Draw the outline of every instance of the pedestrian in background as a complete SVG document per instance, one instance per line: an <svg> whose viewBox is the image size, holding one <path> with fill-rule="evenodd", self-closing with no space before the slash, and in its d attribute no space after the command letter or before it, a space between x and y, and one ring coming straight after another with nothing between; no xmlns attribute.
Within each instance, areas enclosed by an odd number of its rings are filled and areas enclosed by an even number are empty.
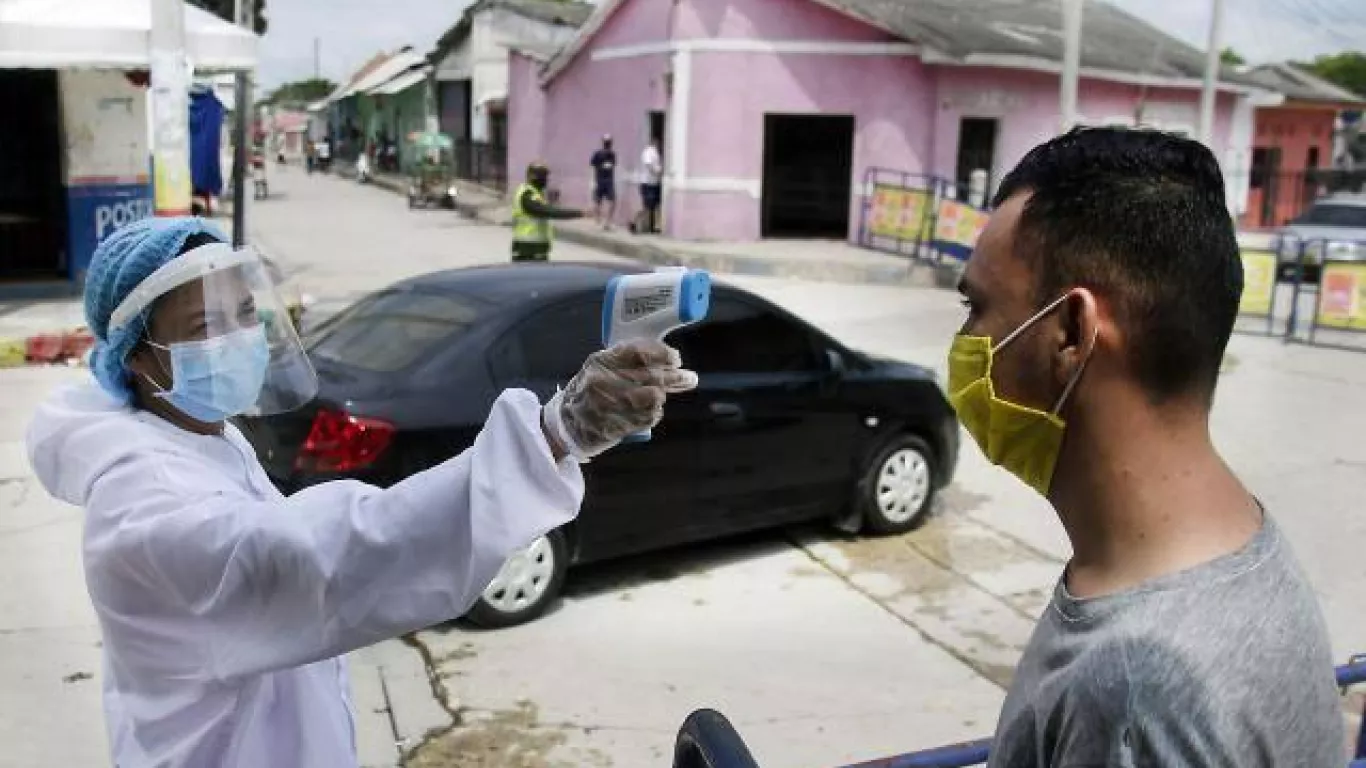
<svg viewBox="0 0 1366 768"><path fill-rule="evenodd" d="M513 202L513 226L512 261L548 261L553 244L553 229L552 220L559 219L563 220L582 218L585 214L579 210L556 207L548 203L546 196L549 178L549 168L539 161L529 164L526 173L526 180L515 192Z"/></svg>
<svg viewBox="0 0 1366 768"><path fill-rule="evenodd" d="M642 154L641 163L643 177L640 189L645 218L642 231L653 234L658 234L658 214L661 202L663 165L658 139L652 137Z"/></svg>
<svg viewBox="0 0 1366 768"><path fill-rule="evenodd" d="M613 141L611 135L604 135L601 146L592 156L590 163L594 176L592 196L594 207L595 220L605 230L610 230L616 207L615 180L617 158L613 146Z"/></svg>

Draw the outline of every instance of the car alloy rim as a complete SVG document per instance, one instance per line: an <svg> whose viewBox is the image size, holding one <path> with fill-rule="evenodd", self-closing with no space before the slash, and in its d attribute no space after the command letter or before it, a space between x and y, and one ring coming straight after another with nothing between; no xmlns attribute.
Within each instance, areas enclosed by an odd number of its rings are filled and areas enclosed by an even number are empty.
<svg viewBox="0 0 1366 768"><path fill-rule="evenodd" d="M894 452L884 463L879 473L876 492L878 508L884 518L893 523L904 523L918 514L928 498L930 490L930 469L928 461L919 451L907 448Z"/></svg>
<svg viewBox="0 0 1366 768"><path fill-rule="evenodd" d="M497 575L483 593L484 600L495 609L504 613L515 613L536 604L547 593L555 570L554 552L548 537L543 536L526 548L514 554L507 559Z"/></svg>

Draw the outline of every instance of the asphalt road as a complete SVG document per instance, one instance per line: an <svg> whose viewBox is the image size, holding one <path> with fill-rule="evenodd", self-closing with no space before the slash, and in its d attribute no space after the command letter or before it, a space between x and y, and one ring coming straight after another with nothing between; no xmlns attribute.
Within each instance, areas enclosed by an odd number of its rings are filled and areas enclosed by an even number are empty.
<svg viewBox="0 0 1366 768"><path fill-rule="evenodd" d="M352 660L365 764L393 765L396 738L414 766L667 766L675 729L690 709L709 705L732 716L765 768L829 766L989 734L1012 668L1069 550L1048 505L986 462L968 441L956 481L925 528L906 536L874 540L841 539L816 526L625 560L571 573L567 597L549 616L529 626L492 633L450 626L366 650ZM1358 610L1366 574L1366 522L1359 499L1366 482L1366 355L1296 346L1248 335L1234 338L1214 417L1215 437L1226 456L1284 527L1320 595L1339 657L1366 648L1366 616ZM27 415L47 388L85 372L31 369L0 374L6 393L0 429L0 625L0 765L100 764L98 640L79 573L79 513L49 502L29 477L20 442ZM251 234L321 315L394 280L426 271L503 260L509 231L467 222L446 211L409 211L400 197L340 180L272 170L273 198L250 209ZM955 296L941 291L735 278L734 282L781 302L856 347L941 368L951 334L962 320ZM558 259L603 259L592 251L562 243Z"/></svg>

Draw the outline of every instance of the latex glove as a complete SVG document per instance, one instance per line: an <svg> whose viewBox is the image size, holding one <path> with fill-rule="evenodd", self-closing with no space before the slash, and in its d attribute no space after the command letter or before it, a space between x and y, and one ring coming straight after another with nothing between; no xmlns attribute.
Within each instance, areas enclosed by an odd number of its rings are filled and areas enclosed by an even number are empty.
<svg viewBox="0 0 1366 768"><path fill-rule="evenodd" d="M568 455L582 462L606 451L628 436L652 428L661 420L667 394L689 391L697 386L697 374L682 368L678 352L659 341L633 340L592 354L577 375L543 407L544 421L552 437L559 442Z"/></svg>

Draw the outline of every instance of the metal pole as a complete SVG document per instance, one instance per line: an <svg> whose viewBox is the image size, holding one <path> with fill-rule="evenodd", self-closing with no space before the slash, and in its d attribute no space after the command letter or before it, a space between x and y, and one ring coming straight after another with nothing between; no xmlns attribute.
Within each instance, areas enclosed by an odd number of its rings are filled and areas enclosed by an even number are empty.
<svg viewBox="0 0 1366 768"><path fill-rule="evenodd" d="M314 79L321 79L320 52L320 38L315 37L314 44Z"/></svg>
<svg viewBox="0 0 1366 768"><path fill-rule="evenodd" d="M249 161L248 142L248 128L251 110L249 72L241 71L236 74L235 83L234 163L233 168L233 213L232 238L235 246L240 247L245 244L246 168ZM252 16L253 1L236 0L237 21L251 31L254 27Z"/></svg>
<svg viewBox="0 0 1366 768"><path fill-rule="evenodd" d="M1078 93L1084 0L1062 0L1064 35L1064 48L1063 69L1061 79L1060 112L1061 128L1063 132L1071 130L1078 121Z"/></svg>
<svg viewBox="0 0 1366 768"><path fill-rule="evenodd" d="M160 216L181 216L189 214L191 206L191 184L189 163L188 104L189 75L185 44L184 0L155 0L152 4L152 22L150 51L152 98L155 212Z"/></svg>
<svg viewBox="0 0 1366 768"><path fill-rule="evenodd" d="M1223 12L1223 0L1212 0L1211 16L1206 63L1200 103L1199 126L1199 140L1207 146L1213 146L1213 125L1214 121L1216 88L1221 61L1220 34Z"/></svg>

